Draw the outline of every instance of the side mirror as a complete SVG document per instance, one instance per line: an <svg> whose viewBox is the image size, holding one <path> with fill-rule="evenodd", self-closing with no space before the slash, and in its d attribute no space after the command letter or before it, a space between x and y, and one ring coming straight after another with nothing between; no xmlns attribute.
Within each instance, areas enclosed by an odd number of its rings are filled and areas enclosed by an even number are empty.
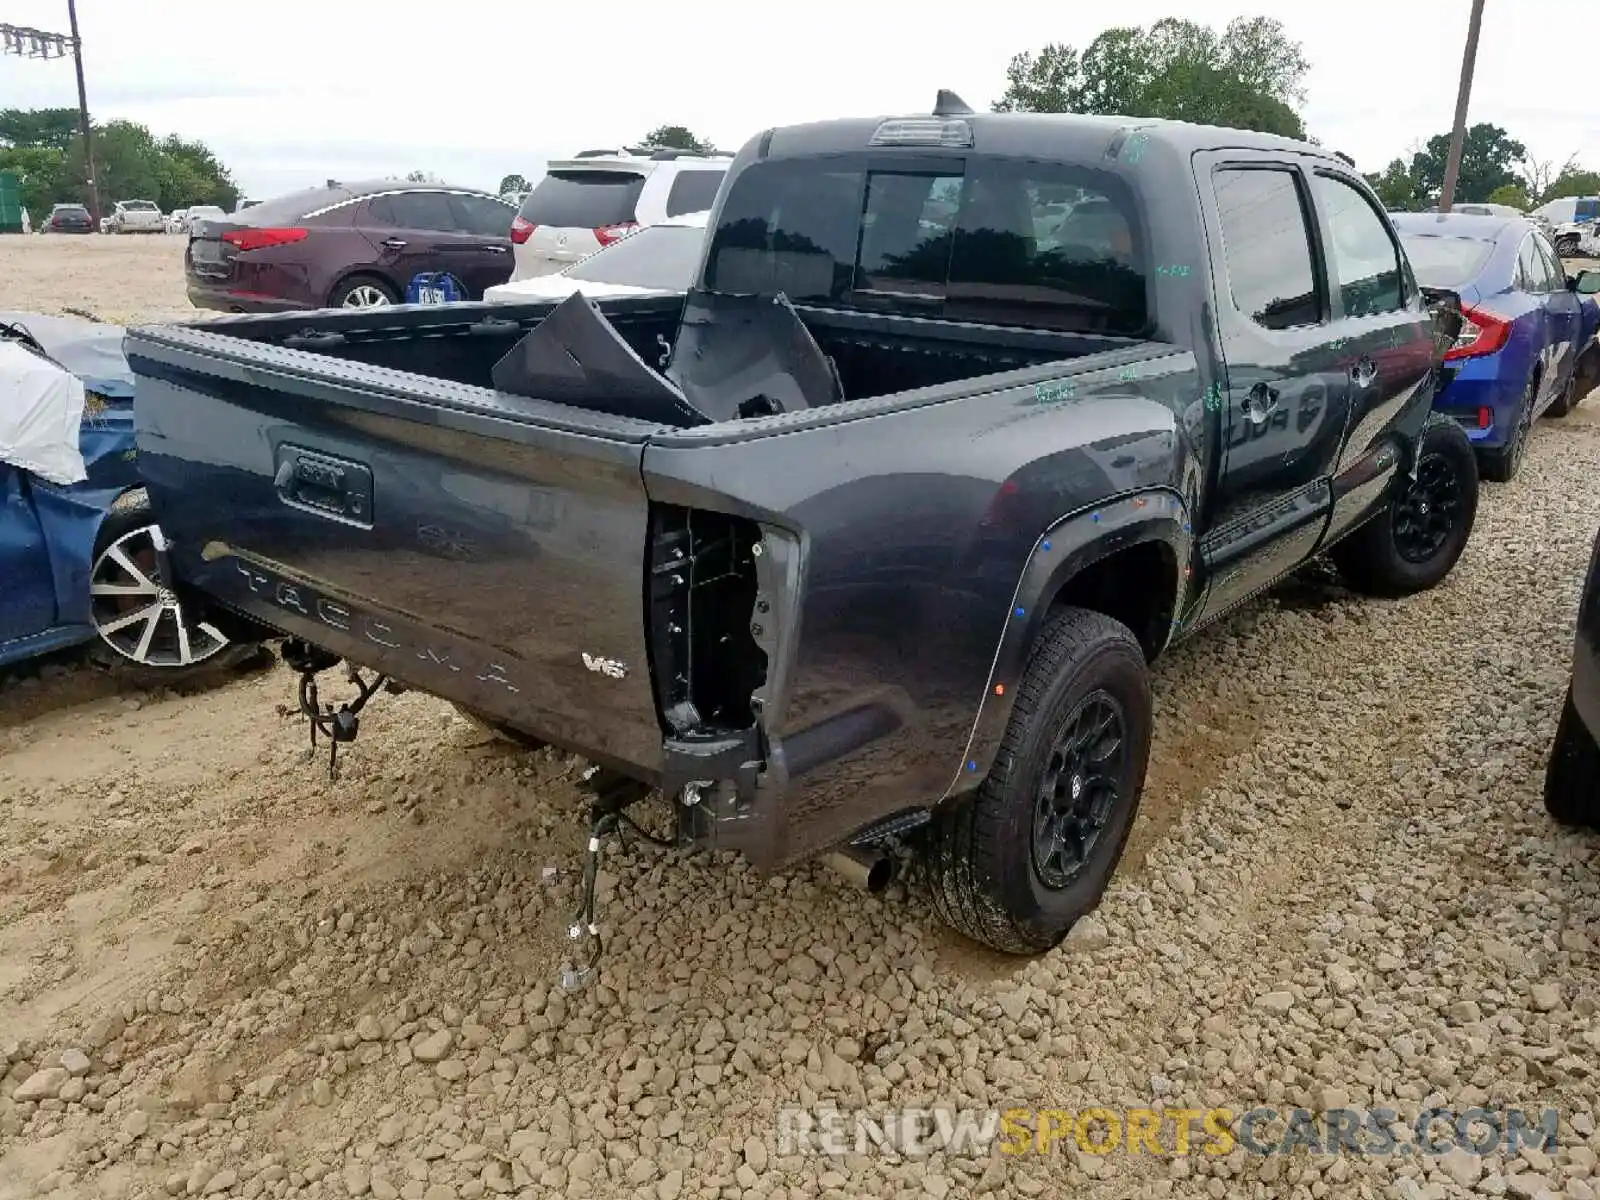
<svg viewBox="0 0 1600 1200"><path fill-rule="evenodd" d="M1575 277L1569 277L1569 287L1576 293L1580 295L1592 295L1600 292L1600 270L1585 269Z"/></svg>

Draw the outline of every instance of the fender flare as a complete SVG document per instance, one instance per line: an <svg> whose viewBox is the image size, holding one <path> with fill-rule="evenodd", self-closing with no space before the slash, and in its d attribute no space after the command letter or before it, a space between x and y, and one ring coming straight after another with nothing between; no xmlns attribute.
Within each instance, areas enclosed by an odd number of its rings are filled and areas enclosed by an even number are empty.
<svg viewBox="0 0 1600 1200"><path fill-rule="evenodd" d="M1194 541L1190 515L1182 498L1174 489L1158 488L1123 494L1091 509L1078 510L1059 519L1039 536L1022 570L960 763L940 802L974 787L991 771L1014 705L1015 683L1024 672L1048 612L1050 601L1072 577L1103 558L1139 544L1162 543L1172 551L1176 565L1171 632L1177 630L1184 587L1192 566Z"/></svg>

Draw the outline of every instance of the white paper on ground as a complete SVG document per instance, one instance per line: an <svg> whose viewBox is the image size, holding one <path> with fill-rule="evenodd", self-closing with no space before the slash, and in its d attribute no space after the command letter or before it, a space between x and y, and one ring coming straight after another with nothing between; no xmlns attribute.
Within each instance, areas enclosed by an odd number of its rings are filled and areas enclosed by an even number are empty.
<svg viewBox="0 0 1600 1200"><path fill-rule="evenodd" d="M50 482L64 486L83 481L88 476L80 449L80 426L85 406L85 389L80 379L13 342L0 341L0 461L36 474Z"/></svg>

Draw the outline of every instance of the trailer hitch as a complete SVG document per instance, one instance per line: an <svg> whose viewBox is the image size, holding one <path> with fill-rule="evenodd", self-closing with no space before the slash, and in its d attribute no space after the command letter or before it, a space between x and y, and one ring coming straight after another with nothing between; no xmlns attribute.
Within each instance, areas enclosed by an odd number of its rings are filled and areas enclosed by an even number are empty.
<svg viewBox="0 0 1600 1200"><path fill-rule="evenodd" d="M380 689L397 695L406 689L381 673L368 679L355 664L346 664L346 678L358 689L355 698L337 706L320 700L316 675L340 662L337 656L296 639L284 642L280 653L286 664L301 675L298 686L298 708L307 720L310 732L309 758L315 756L319 731L329 742L329 779L339 779L338 752L340 744L354 742L359 732L359 713Z"/></svg>

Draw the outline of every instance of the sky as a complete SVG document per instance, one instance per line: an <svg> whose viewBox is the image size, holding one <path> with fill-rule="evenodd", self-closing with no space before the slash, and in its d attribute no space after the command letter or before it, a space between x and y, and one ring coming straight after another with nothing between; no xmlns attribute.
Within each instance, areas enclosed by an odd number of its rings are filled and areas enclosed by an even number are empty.
<svg viewBox="0 0 1600 1200"><path fill-rule="evenodd" d="M261 198L333 178L381 177L422 170L461 185L494 189L507 172L537 177L546 162L584 149L635 142L660 123L682 124L727 150L772 125L836 117L927 111L941 86L983 109L1002 93L1010 56L1057 40L1082 48L1109 24L1144 25L1171 14L1219 27L1235 16L1275 16L1312 62L1301 112L1310 134L1373 172L1451 125L1471 0L1349 0L1324 5L1291 0L1122 0L1111 6L992 0L978 6L892 0L810 0L794 9L703 0L650 4L621 0L559 16L528 0L273 0L268 4L195 5L187 0L77 0L90 108L95 120L128 119L210 144L249 197ZM1590 72L1562 59L1557 29L1578 24L1571 0L1487 0L1468 122L1499 123L1538 160L1600 162L1600 117ZM72 60L39 61L0 56L0 108L76 105ZM0 21L66 32L66 0L0 0Z"/></svg>

